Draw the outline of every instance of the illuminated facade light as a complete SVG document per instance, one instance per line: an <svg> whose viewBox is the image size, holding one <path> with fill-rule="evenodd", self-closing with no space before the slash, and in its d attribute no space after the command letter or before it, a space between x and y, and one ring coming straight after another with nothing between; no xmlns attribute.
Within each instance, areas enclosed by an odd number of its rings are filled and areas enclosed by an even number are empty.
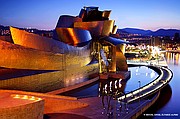
<svg viewBox="0 0 180 119"><path fill-rule="evenodd" d="M16 94L12 94L11 97L15 99L29 100L34 101L39 101L43 99L41 98L39 98L34 96L22 95Z"/></svg>
<svg viewBox="0 0 180 119"><path fill-rule="evenodd" d="M20 99L28 99L28 97L29 96L25 95Z"/></svg>

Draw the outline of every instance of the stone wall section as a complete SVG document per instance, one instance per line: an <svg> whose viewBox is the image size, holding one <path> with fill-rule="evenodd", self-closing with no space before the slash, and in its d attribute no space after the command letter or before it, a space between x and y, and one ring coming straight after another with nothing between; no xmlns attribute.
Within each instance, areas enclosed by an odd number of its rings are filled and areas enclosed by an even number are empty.
<svg viewBox="0 0 180 119"><path fill-rule="evenodd" d="M13 78L5 80L0 80L0 88L3 89L12 89L17 90L32 91L43 92L47 92L61 88L65 86L73 85L79 83L83 82L85 78L92 74L98 73L98 63L82 67L77 67L62 71L57 71L45 73L33 75L21 77Z"/></svg>
<svg viewBox="0 0 180 119"><path fill-rule="evenodd" d="M41 101L38 101L30 103L23 105L18 105L14 107L10 107L6 108L0 107L0 119L43 119L44 107L44 100L39 100ZM16 100L15 98L14 100Z"/></svg>

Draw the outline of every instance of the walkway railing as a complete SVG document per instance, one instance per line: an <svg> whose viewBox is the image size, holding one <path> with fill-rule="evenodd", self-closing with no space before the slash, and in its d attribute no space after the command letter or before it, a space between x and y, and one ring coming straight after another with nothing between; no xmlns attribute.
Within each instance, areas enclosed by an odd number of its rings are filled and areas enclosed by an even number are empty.
<svg viewBox="0 0 180 119"><path fill-rule="evenodd" d="M150 95L158 91L166 85L167 85L172 78L173 75L171 70L167 68L163 67L157 67L160 71L160 76L156 78L156 79L142 87L136 90L132 91L128 93L123 96L119 97L118 100L124 100L126 98L128 103L139 99L140 98L142 98Z"/></svg>
<svg viewBox="0 0 180 119"><path fill-rule="evenodd" d="M114 92L111 90L108 91L107 88L103 88L102 100L103 108L102 115L107 114L105 115L109 118L116 117L120 117L124 119L133 117L135 118L139 116L141 114L155 102L159 96L159 93L161 89L167 85L172 78L173 74L172 76L172 71L165 67L161 67L149 66L151 68L155 70L159 75L157 78L144 86L140 88L130 92L126 93L121 92L118 90ZM156 96L154 96L155 98L149 100L143 99L146 97L156 93ZM117 100L119 104L114 106L112 107L111 101L114 102L113 100ZM130 109L129 111L129 106L134 107L134 109ZM109 89L111 86L111 84L109 84ZM123 109L125 110L122 110ZM114 113L116 114L113 114Z"/></svg>

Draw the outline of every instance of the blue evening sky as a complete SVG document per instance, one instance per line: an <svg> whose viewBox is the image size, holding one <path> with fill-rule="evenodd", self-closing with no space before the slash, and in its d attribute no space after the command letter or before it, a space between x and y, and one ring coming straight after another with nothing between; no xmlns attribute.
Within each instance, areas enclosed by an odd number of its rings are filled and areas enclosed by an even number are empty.
<svg viewBox="0 0 180 119"><path fill-rule="evenodd" d="M41 29L54 29L56 25L58 19L60 15L64 15L66 14L75 16L79 14L80 9L84 6L98 6L100 10L112 10L110 19L115 20L115 24L120 28L127 28L125 27L138 28L156 30L160 28L164 28L166 29L173 28L180 29L180 0L0 0L0 24L5 26L9 25L19 27L29 27Z"/></svg>

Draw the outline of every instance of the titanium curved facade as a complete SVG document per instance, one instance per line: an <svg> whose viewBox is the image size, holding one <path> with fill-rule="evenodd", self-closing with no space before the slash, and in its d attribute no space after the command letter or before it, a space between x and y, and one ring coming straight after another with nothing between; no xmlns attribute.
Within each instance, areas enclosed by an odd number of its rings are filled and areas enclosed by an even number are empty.
<svg viewBox="0 0 180 119"><path fill-rule="evenodd" d="M81 11L80 16L74 16L64 15L59 18L54 35L58 35L57 39L50 38L42 36L12 27L10 27L11 34L13 42L14 43L10 43L0 40L0 51L1 55L0 64L0 88L5 89L12 89L32 91L46 92L54 90L86 81L88 77L91 77L99 73L103 73L104 70L107 70L111 72L122 71L127 71L127 65L126 60L118 45L127 42L122 42L118 39L118 35L115 34L117 27L114 25L115 21L113 20L109 20L109 18L111 11L99 11L97 7L85 7ZM108 61L102 62L104 58ZM103 66L105 63L109 65ZM109 40L106 39L112 39L108 41Z"/></svg>
<svg viewBox="0 0 180 119"><path fill-rule="evenodd" d="M0 40L0 51L1 55L0 64L1 67L10 68L23 69L27 69L52 70L62 70L62 54L55 54L50 52L46 52L30 48L25 47L7 42Z"/></svg>
<svg viewBox="0 0 180 119"><path fill-rule="evenodd" d="M57 23L56 28L62 28L60 27L65 28L73 28L74 21L75 22L81 22L82 20L83 19L78 17L66 15L62 15L62 17L61 15Z"/></svg>
<svg viewBox="0 0 180 119"><path fill-rule="evenodd" d="M59 55L63 54L64 56L61 57L61 61L62 60L65 58L67 59L66 61L71 63L67 65L74 65L72 64L78 65L79 63L79 66L86 65L91 61L90 50L90 45L89 43L82 47L77 47L63 43L64 42L57 41L53 39L44 37L21 30L11 27L11 33L13 40L15 44L20 45L26 47L35 49L47 52L58 53ZM75 62L68 61L73 58L75 59L79 58L79 62ZM89 36L88 38L90 38Z"/></svg>
<svg viewBox="0 0 180 119"><path fill-rule="evenodd" d="M114 20L107 20L103 21L99 21L85 22L76 22L74 23L74 27L77 28L87 30L89 30L91 34L93 37L104 36L109 36L113 29L114 24Z"/></svg>
<svg viewBox="0 0 180 119"><path fill-rule="evenodd" d="M86 43L88 43L92 38L90 32L88 30L84 30L75 28L56 28L56 31L60 40L65 43L68 44L75 46L79 44Z"/></svg>

